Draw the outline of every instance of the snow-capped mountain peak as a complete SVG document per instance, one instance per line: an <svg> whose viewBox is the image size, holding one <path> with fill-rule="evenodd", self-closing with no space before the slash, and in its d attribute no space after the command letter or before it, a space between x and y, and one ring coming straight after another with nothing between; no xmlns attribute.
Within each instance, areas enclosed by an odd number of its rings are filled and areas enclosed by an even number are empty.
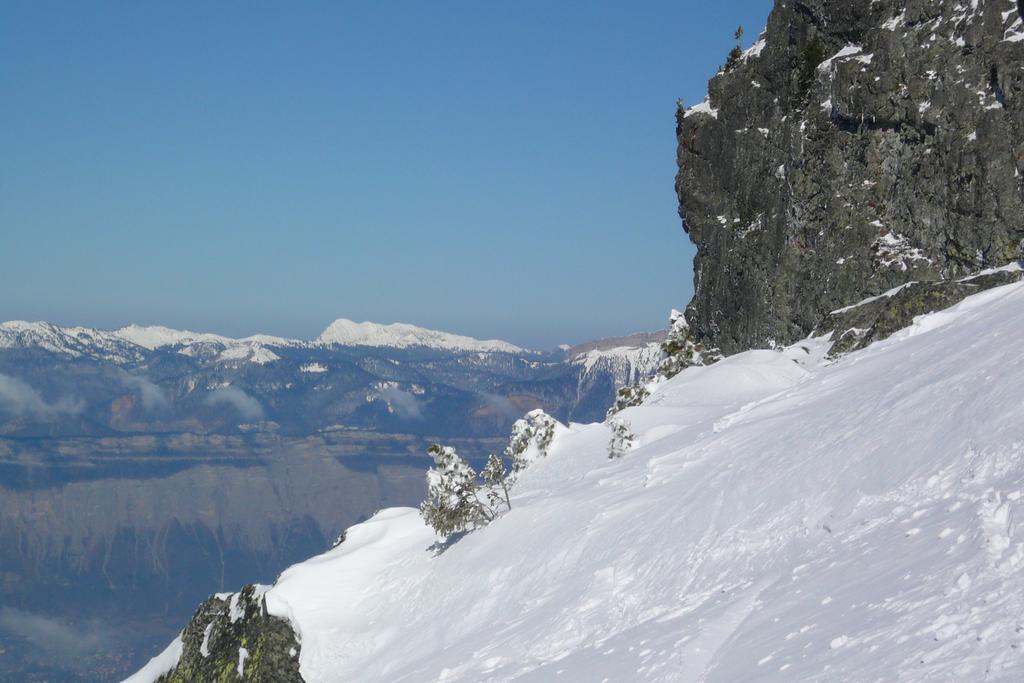
<svg viewBox="0 0 1024 683"><path fill-rule="evenodd" d="M524 349L500 340L481 340L466 336L428 329L404 323L382 324L370 322L359 323L346 319L339 319L330 324L318 338L317 342L327 345L362 346L404 348L417 346L460 351L523 353Z"/></svg>
<svg viewBox="0 0 1024 683"><path fill-rule="evenodd" d="M132 343L150 350L169 346L188 345L199 343L217 344L225 347L263 345L285 347L300 345L305 342L263 334L258 334L242 338L232 338L212 333L200 333L184 330L178 330L162 326L151 326L129 325L110 333Z"/></svg>
<svg viewBox="0 0 1024 683"><path fill-rule="evenodd" d="M212 333L201 333L158 326L129 325L112 331L85 327L64 327L45 322L8 321L0 324L0 348L17 349L39 349L53 353L75 357L85 357L122 364L137 360L146 352L172 347L182 347L179 352L185 355L195 355L194 345L209 345L220 352L220 360L245 361L264 364L280 358L266 347L293 347L307 345L307 342L259 334L240 339L236 339Z"/></svg>
<svg viewBox="0 0 1024 683"><path fill-rule="evenodd" d="M233 338L218 334L180 330L158 325L128 325L115 330L103 330L85 327L64 327L45 322L12 321L0 323L0 348L39 348L55 353L111 359L171 347L183 347L189 355L192 345L209 345L231 351L227 357L234 359L250 356L257 362L275 360L266 353L255 353L262 347L303 347L312 344L323 345L383 347L397 348L424 347L454 351L525 353L530 351L500 340L481 340L466 336L423 328L406 323L382 324L339 319L332 323L314 342L257 334L242 338Z"/></svg>
<svg viewBox="0 0 1024 683"><path fill-rule="evenodd" d="M228 347L218 355L217 360L224 362L249 362L261 365L265 365L275 361L280 360L280 356L258 342L250 343L237 343Z"/></svg>
<svg viewBox="0 0 1024 683"><path fill-rule="evenodd" d="M185 345L200 342L221 344L228 347L234 340L220 335L209 333L198 333L185 330L178 330L162 326L144 326L132 324L116 330L111 334L137 345L150 350L168 346Z"/></svg>
<svg viewBox="0 0 1024 683"><path fill-rule="evenodd" d="M85 327L63 327L44 322L9 321L0 323L0 348L39 348L49 352L68 355L74 357L88 357L118 362L125 362L138 354L136 346L113 333Z"/></svg>

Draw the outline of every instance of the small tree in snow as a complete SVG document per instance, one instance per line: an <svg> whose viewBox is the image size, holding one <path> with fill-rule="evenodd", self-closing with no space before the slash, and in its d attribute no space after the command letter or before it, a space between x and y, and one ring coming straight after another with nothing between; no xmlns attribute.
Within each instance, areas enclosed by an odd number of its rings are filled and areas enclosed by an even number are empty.
<svg viewBox="0 0 1024 683"><path fill-rule="evenodd" d="M616 400L607 412L606 417L610 418L614 415L629 407L634 407L640 405L648 397L650 393L644 384L636 384L629 386L623 387L619 389L616 395Z"/></svg>
<svg viewBox="0 0 1024 683"><path fill-rule="evenodd" d="M673 309L670 316L670 326L667 339L661 344L662 360L658 370L658 375L666 379L673 377L686 368L692 366L707 365L721 360L723 356L718 349L710 349L694 339L692 335L684 313Z"/></svg>
<svg viewBox="0 0 1024 683"><path fill-rule="evenodd" d="M692 335L684 313L672 309L670 316L670 324L667 337L661 346L661 359L654 382L672 378L687 367L710 364L722 359L722 355L718 349L705 347L703 343L696 341ZM645 384L637 384L619 389L615 401L606 414L609 419L626 408L639 406L651 395L649 390Z"/></svg>
<svg viewBox="0 0 1024 683"><path fill-rule="evenodd" d="M509 491L519 473L538 457L544 457L554 437L557 421L539 409L531 412L515 423L509 445L505 448L505 456L511 461L511 470L507 469L502 457L492 453L479 477L473 468L450 447L434 444L428 451L433 457L436 465L427 472L428 495L419 508L424 521L440 535L445 536L485 526L511 507Z"/></svg>
<svg viewBox="0 0 1024 683"><path fill-rule="evenodd" d="M477 476L473 468L450 447L435 444L427 451L434 457L435 467L427 472L428 493L420 508L421 515L426 523L435 529L438 534L446 536L455 533L472 529L485 524L492 518L477 496Z"/></svg>
<svg viewBox="0 0 1024 683"><path fill-rule="evenodd" d="M613 418L609 423L612 433L608 449L608 455L609 459L614 459L622 457L632 447L635 437L628 422L620 418Z"/></svg>
<svg viewBox="0 0 1024 683"><path fill-rule="evenodd" d="M513 479L531 463L537 458L546 456L548 448L553 440L557 421L539 408L528 413L522 418L514 423L509 445L505 448L505 454L512 462L512 471L511 475Z"/></svg>
<svg viewBox="0 0 1024 683"><path fill-rule="evenodd" d="M495 454L491 454L486 465L481 474L487 491L486 496L487 502L492 518L501 512L502 506L507 510L511 509L508 488L510 484L509 473L506 469L501 457Z"/></svg>
<svg viewBox="0 0 1024 683"><path fill-rule="evenodd" d="M436 444L427 451L434 457L435 467L427 472L428 494L420 507L421 517L440 535L445 536L482 527L494 520L504 510L511 509L509 493L510 477L500 456L492 454L480 475L480 480L470 464L459 456L453 448Z"/></svg>

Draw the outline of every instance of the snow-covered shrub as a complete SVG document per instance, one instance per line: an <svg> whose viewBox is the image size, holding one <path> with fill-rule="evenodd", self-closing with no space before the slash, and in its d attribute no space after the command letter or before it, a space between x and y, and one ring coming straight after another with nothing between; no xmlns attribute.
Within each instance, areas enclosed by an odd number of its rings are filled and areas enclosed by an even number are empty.
<svg viewBox="0 0 1024 683"><path fill-rule="evenodd" d="M616 395L616 399L612 406L607 412L606 417L609 418L628 407L634 407L640 405L651 394L644 384L636 384L629 386L623 387L619 389Z"/></svg>
<svg viewBox="0 0 1024 683"><path fill-rule="evenodd" d="M662 360L658 370L658 375L666 379L673 377L686 368L691 366L708 365L722 359L722 355L719 350L706 348L703 344L694 340L684 314L677 310L672 310L670 317L670 324L668 336L662 344Z"/></svg>
<svg viewBox="0 0 1024 683"><path fill-rule="evenodd" d="M516 476L537 458L546 456L548 448L554 437L557 421L541 409L537 409L528 413L522 418L514 423L509 445L505 448L505 455L512 461L512 478Z"/></svg>
<svg viewBox="0 0 1024 683"><path fill-rule="evenodd" d="M486 526L503 512L511 509L509 490L520 472L536 459L547 455L547 450L553 440L558 421L537 408L515 423L510 441L504 452L512 467L508 470L502 456L492 453L479 476L466 460L459 456L453 448L436 444L427 451L434 457L435 466L427 472L428 495L420 507L421 517L440 535L445 536Z"/></svg>
<svg viewBox="0 0 1024 683"><path fill-rule="evenodd" d="M677 310L671 310L670 323L667 339L661 345L662 356L654 382L672 378L687 367L712 364L723 358L721 352L715 348L709 349L693 338L684 314ZM627 408L641 405L650 395L649 384L636 384L618 389L615 401L606 414L608 419Z"/></svg>
<svg viewBox="0 0 1024 683"><path fill-rule="evenodd" d="M505 510L511 510L511 505L508 490L511 483L508 470L506 470L503 460L499 455L491 454L486 465L481 474L486 490L486 500L492 518L501 512L503 506Z"/></svg>
<svg viewBox="0 0 1024 683"><path fill-rule="evenodd" d="M509 475L500 456L492 454L480 475L480 480L472 467L451 447L435 444L428 451L434 458L436 466L427 472L428 493L420 508L421 515L426 523L440 535L444 536L485 526L492 521L504 510L511 509L508 488L510 484Z"/></svg>
<svg viewBox="0 0 1024 683"><path fill-rule="evenodd" d="M632 447L635 437L628 422L620 418L613 418L609 423L612 433L608 449L608 455L609 459L614 459L622 457Z"/></svg>
<svg viewBox="0 0 1024 683"><path fill-rule="evenodd" d="M420 506L420 512L425 522L439 534L444 536L478 527L490 520L486 515L486 510L477 496L477 475L471 466L451 447L435 444L427 451L434 457L435 467L428 470L427 477L428 490L427 497Z"/></svg>

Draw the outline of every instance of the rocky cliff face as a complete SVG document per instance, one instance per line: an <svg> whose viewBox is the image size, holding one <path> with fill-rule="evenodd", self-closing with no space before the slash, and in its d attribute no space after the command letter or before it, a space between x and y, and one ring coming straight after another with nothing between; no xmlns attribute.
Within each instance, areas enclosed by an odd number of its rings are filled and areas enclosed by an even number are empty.
<svg viewBox="0 0 1024 683"><path fill-rule="evenodd" d="M793 342L820 325L829 312L912 281L949 281L1021 258L1024 241L1024 27L1019 0L777 0L761 39L735 64L710 80L708 100L677 115L678 163L677 189L684 226L698 249L694 268L695 294L687 312L696 334L728 352Z"/></svg>

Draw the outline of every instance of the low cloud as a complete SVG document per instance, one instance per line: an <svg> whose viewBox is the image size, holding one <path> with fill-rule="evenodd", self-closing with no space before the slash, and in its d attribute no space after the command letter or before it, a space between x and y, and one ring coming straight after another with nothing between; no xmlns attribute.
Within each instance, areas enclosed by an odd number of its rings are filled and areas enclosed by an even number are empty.
<svg viewBox="0 0 1024 683"><path fill-rule="evenodd" d="M143 376L133 375L123 371L120 376L120 380L123 386L138 393L141 399L144 410L151 412L165 409L169 406L169 402L163 389Z"/></svg>
<svg viewBox="0 0 1024 683"><path fill-rule="evenodd" d="M4 374L0 374L0 413L15 417L52 418L61 414L75 415L81 412L84 405L80 399L63 398L54 403L48 403L32 386L21 380Z"/></svg>
<svg viewBox="0 0 1024 683"><path fill-rule="evenodd" d="M24 639L41 654L54 659L65 665L73 664L77 658L107 650L112 640L111 632L100 623L94 621L78 626L71 625L57 619L11 607L0 607L0 630Z"/></svg>
<svg viewBox="0 0 1024 683"><path fill-rule="evenodd" d="M259 420L263 418L264 412L260 403L254 398L238 387L232 386L227 386L216 389L208 394L204 400L205 404L212 406L223 405L229 405L236 411L241 418L249 420Z"/></svg>
<svg viewBox="0 0 1024 683"><path fill-rule="evenodd" d="M500 416L510 420L516 420L523 416L524 411L520 408L518 408L506 397L495 394L482 394L484 401L490 407Z"/></svg>
<svg viewBox="0 0 1024 683"><path fill-rule="evenodd" d="M380 395L400 418L404 420L422 420L423 418L419 402L414 395L410 393L394 387L381 390Z"/></svg>

